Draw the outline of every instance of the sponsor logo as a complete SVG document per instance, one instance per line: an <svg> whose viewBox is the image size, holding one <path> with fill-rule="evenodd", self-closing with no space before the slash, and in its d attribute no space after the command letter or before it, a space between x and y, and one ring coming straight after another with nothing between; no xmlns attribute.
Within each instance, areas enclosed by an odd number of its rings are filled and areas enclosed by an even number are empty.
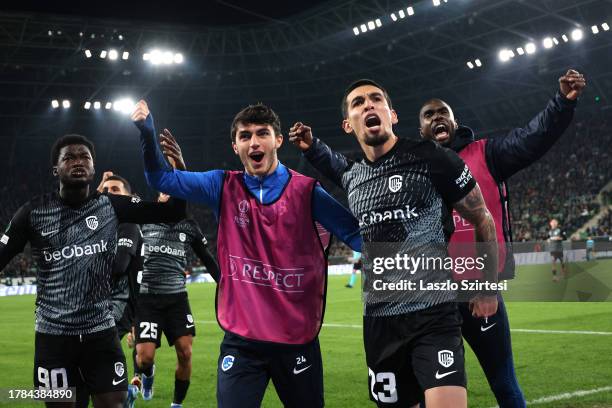
<svg viewBox="0 0 612 408"><path fill-rule="evenodd" d="M393 175L395 176L391 176L388 180L388 184L390 191L394 193L398 191L402 188L403 183L403 179L401 175Z"/></svg>
<svg viewBox="0 0 612 408"><path fill-rule="evenodd" d="M223 359L221 365L221 369L225 372L232 368L233 365L235 360L235 357L231 355L226 355Z"/></svg>
<svg viewBox="0 0 612 408"><path fill-rule="evenodd" d="M112 383L114 386L117 385L126 380L126 378L125 378L118 380L118 381L114 379L113 379Z"/></svg>
<svg viewBox="0 0 612 408"><path fill-rule="evenodd" d="M411 205L406 205L405 207L397 209L378 212L379 211L372 211L362 214L359 223L360 227L367 226L383 222L389 220L400 220L411 219L419 216L415 208L410 206Z"/></svg>
<svg viewBox="0 0 612 408"><path fill-rule="evenodd" d="M106 252L108 244L105 240L101 240L100 243L82 246L77 245L67 246L59 250L51 252L44 250L43 254L45 261L49 262L54 261L58 261L62 259L70 259L74 257L76 258L84 256L94 255L100 253Z"/></svg>
<svg viewBox="0 0 612 408"><path fill-rule="evenodd" d="M206 244L208 243L206 238L204 237L203 236L201 241L204 245L208 245Z"/></svg>
<svg viewBox="0 0 612 408"><path fill-rule="evenodd" d="M188 324L187 323L186 328L190 329L188 328L192 328L196 325L192 324Z"/></svg>
<svg viewBox="0 0 612 408"><path fill-rule="evenodd" d="M435 376L436 379L441 379L447 376L457 372L459 370L455 370L453 371L452 371L440 374L438 371L436 371Z"/></svg>
<svg viewBox="0 0 612 408"><path fill-rule="evenodd" d="M447 350L442 350L438 352L438 361L443 367L447 368L451 366L454 362L454 355L453 351Z"/></svg>
<svg viewBox="0 0 612 408"><path fill-rule="evenodd" d="M497 324L495 323L494 323L490 325L485 327L486 326L481 326L481 332L485 332L490 329Z"/></svg>
<svg viewBox="0 0 612 408"><path fill-rule="evenodd" d="M0 239L0 242L6 245L9 241L9 237L5 234L4 233Z"/></svg>
<svg viewBox="0 0 612 408"><path fill-rule="evenodd" d="M238 205L239 215L235 216L234 219L237 225L238 225L243 228L245 228L249 225L250 221L247 214L250 208L250 206L247 200L243 200L238 203Z"/></svg>
<svg viewBox="0 0 612 408"><path fill-rule="evenodd" d="M59 229L54 229L56 230L46 231L42 231L41 234L42 237L45 237L55 233L59 231Z"/></svg>
<svg viewBox="0 0 612 408"><path fill-rule="evenodd" d="M96 216L90 216L85 219L87 227L92 230L95 230L98 226L98 220Z"/></svg>
<svg viewBox="0 0 612 408"><path fill-rule="evenodd" d="M134 196L132 197L131 198L131 202L133 203L137 203L141 202L141 199L139 197L135 196Z"/></svg>
<svg viewBox="0 0 612 408"><path fill-rule="evenodd" d="M181 242L185 242L186 240L186 234L181 232L180 234L179 232L179 239Z"/></svg>
<svg viewBox="0 0 612 408"><path fill-rule="evenodd" d="M166 245L147 245L147 249L149 252L153 252L166 254L174 256L177 256L184 257L186 253L187 252L183 249L176 249Z"/></svg>
<svg viewBox="0 0 612 408"><path fill-rule="evenodd" d="M124 365L122 362L116 362L114 366L115 370L115 372L117 375L117 376L121 377L123 376L125 372Z"/></svg>
<svg viewBox="0 0 612 408"><path fill-rule="evenodd" d="M118 246L123 246L129 248L130 248L133 246L133 242L131 239L125 238L120 238L118 242Z"/></svg>
<svg viewBox="0 0 612 408"><path fill-rule="evenodd" d="M151 233L147 233L146 237L147 235L147 237L151 237L155 236L159 234L159 232L149 232Z"/></svg>
<svg viewBox="0 0 612 408"><path fill-rule="evenodd" d="M303 368L299 369L296 367L294 367L293 372L294 375L297 375L307 370L312 366L310 365L307 366Z"/></svg>
<svg viewBox="0 0 612 408"><path fill-rule="evenodd" d="M460 186L458 187L463 189L472 178L472 175L467 165L465 165L463 170L460 176L455 181L456 185Z"/></svg>

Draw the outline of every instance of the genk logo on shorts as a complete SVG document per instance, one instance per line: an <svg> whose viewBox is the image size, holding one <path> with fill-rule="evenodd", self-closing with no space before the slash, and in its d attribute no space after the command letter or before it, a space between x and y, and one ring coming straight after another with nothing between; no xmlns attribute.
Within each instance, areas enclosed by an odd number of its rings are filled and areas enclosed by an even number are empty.
<svg viewBox="0 0 612 408"><path fill-rule="evenodd" d="M221 365L221 367L224 372L227 371L232 368L233 365L235 360L235 357L231 355L226 355L223 359Z"/></svg>
<svg viewBox="0 0 612 408"><path fill-rule="evenodd" d="M391 176L388 180L389 186L390 191L394 193L400 190L402 186L402 182L403 180L401 175L393 175L395 176Z"/></svg>
<svg viewBox="0 0 612 408"><path fill-rule="evenodd" d="M447 368L451 366L454 362L454 355L453 351L447 350L440 350L438 353L438 361L443 367Z"/></svg>
<svg viewBox="0 0 612 408"><path fill-rule="evenodd" d="M98 224L98 220L96 216L90 216L86 218L86 224L89 229L94 230L97 228Z"/></svg>
<svg viewBox="0 0 612 408"><path fill-rule="evenodd" d="M193 318L191 314L187 314L186 317L187 320L190 324L194 322Z"/></svg>
<svg viewBox="0 0 612 408"><path fill-rule="evenodd" d="M124 364L121 362L116 362L115 365L115 373L116 373L118 377L122 377L125 372L124 368Z"/></svg>

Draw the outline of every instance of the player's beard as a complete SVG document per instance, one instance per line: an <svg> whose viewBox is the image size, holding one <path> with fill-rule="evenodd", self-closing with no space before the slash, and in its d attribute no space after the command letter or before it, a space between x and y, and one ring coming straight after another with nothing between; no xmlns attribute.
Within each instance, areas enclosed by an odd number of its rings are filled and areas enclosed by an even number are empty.
<svg viewBox="0 0 612 408"><path fill-rule="evenodd" d="M75 179L69 176L64 178L61 181L63 185L71 189L78 189L83 188L89 185L93 179L93 176L89 176L85 178L81 178Z"/></svg>
<svg viewBox="0 0 612 408"><path fill-rule="evenodd" d="M363 139L365 144L371 147L376 147L382 145L388 141L390 137L390 135L386 132L381 132L377 134L370 134L366 131L364 139Z"/></svg>

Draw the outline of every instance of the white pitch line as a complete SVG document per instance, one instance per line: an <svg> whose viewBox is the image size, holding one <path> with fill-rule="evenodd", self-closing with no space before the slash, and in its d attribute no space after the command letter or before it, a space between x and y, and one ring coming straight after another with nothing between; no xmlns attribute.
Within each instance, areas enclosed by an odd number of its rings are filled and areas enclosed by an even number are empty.
<svg viewBox="0 0 612 408"><path fill-rule="evenodd" d="M603 392L612 391L612 386L603 387L589 390L580 390L568 393L557 394L539 398L528 402L527 403L528 406L542 404L574 398L579 397L590 395ZM494 408L499 408L499 406L495 406Z"/></svg>
<svg viewBox="0 0 612 408"><path fill-rule="evenodd" d="M590 335L595 335L612 336L612 332L592 331L585 331L563 330L551 330L529 329L511 329L511 332L527 333L546 334L567 334ZM329 323L324 323L323 326L326 327L340 328L363 329L361 324ZM209 324L217 324L217 321L197 321L198 323Z"/></svg>

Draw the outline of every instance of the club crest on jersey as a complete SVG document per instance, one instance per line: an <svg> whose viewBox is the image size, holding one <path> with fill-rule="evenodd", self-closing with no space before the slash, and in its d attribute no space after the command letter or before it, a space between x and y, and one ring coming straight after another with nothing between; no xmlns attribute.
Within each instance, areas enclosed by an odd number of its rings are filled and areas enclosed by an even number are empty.
<svg viewBox="0 0 612 408"><path fill-rule="evenodd" d="M393 175L395 176L391 176L388 180L388 183L390 191L394 193L398 191L402 188L403 180L402 176L400 175Z"/></svg>
<svg viewBox="0 0 612 408"><path fill-rule="evenodd" d="M235 360L235 357L231 355L226 355L223 359L221 365L221 367L224 372L227 371L232 368L233 365Z"/></svg>
<svg viewBox="0 0 612 408"><path fill-rule="evenodd" d="M181 242L185 242L186 238L186 234L181 232L180 234L179 232L179 239Z"/></svg>
<svg viewBox="0 0 612 408"><path fill-rule="evenodd" d="M96 216L90 216L86 218L86 224L89 229L94 230L98 227L98 220Z"/></svg>
<svg viewBox="0 0 612 408"><path fill-rule="evenodd" d="M115 373L116 373L118 377L122 377L125 372L124 365L122 362L116 362L115 365Z"/></svg>
<svg viewBox="0 0 612 408"><path fill-rule="evenodd" d="M191 314L187 314L186 317L189 324L190 322L190 324L194 322L193 317Z"/></svg>
<svg viewBox="0 0 612 408"><path fill-rule="evenodd" d="M451 366L454 362L454 355L453 351L447 350L440 350L438 353L438 361L443 367L447 368Z"/></svg>

